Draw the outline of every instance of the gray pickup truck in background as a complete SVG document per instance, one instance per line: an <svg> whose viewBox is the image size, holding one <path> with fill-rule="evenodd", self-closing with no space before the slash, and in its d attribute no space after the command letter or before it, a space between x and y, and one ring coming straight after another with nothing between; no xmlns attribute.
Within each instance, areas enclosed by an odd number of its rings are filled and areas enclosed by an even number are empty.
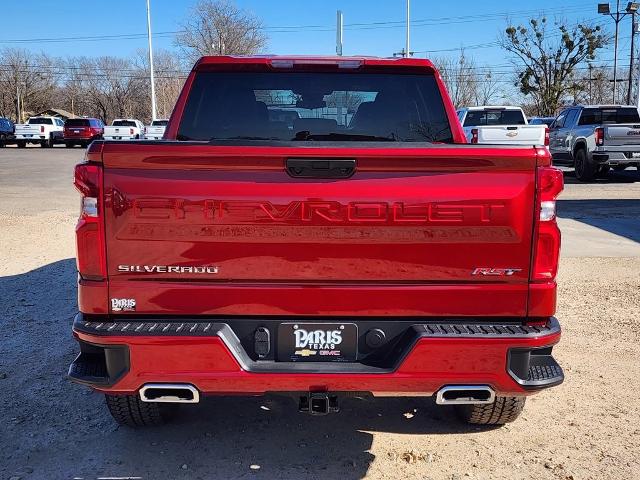
<svg viewBox="0 0 640 480"><path fill-rule="evenodd" d="M574 165L576 178L587 183L597 177L606 176L611 168L622 170L630 166L635 166L640 169L640 116L637 107L617 105L575 106L563 110L550 127L549 147L555 165Z"/></svg>

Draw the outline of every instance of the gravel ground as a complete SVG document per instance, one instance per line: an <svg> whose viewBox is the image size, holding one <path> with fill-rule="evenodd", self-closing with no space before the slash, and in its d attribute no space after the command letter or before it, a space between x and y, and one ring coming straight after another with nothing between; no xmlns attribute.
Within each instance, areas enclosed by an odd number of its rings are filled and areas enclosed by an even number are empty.
<svg viewBox="0 0 640 480"><path fill-rule="evenodd" d="M56 479L116 477L152 479L233 478L299 478L534 479L640 479L640 386L640 256L592 256L589 243L577 253L565 236L559 281L559 316L564 328L564 338L554 351L568 378L563 385L530 398L522 418L500 429L470 428L458 422L451 409L436 407L431 399L408 398L344 401L342 414L319 418L300 415L289 400L274 398L207 398L201 405L184 409L176 422L165 427L135 431L116 425L107 413L101 396L65 380L64 375L77 350L69 329L76 309L73 234L78 199L71 186L71 166L81 158L82 151L0 149L0 434L0 479ZM640 180L633 171L619 182L603 182L590 189L568 182L566 198L640 201ZM598 215L579 211L574 204L566 216L587 229L575 232L577 238L596 228L613 240L620 237L636 245L640 219L634 207L618 213L628 230L605 222L594 228ZM38 172L37 187L19 181L25 171Z"/></svg>

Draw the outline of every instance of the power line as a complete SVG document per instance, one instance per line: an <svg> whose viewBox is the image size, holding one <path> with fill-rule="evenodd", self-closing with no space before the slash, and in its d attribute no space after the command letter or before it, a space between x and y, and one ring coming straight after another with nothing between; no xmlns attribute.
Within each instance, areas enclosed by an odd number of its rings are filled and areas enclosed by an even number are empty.
<svg viewBox="0 0 640 480"><path fill-rule="evenodd" d="M0 39L0 43L7 44L59 43L76 42L85 42L146 39L146 33L127 33L125 34L113 34L86 36L49 37L13 39ZM417 19L410 22L414 27L476 22L482 20L506 19L513 15L524 15L545 13L545 11L537 10L523 10L511 12L500 12L461 16ZM333 31L336 27L325 25L295 25L291 26L280 26L264 27L263 30L273 33L296 33L302 31L312 31L316 32ZM345 24L344 28L350 30L365 30L385 28L404 28L405 20L399 21L385 21L361 23L353 23ZM579 4L572 4L545 10L552 13L572 13L584 10L583 6ZM174 31L164 31L155 33L153 37L166 38L185 32L183 29Z"/></svg>

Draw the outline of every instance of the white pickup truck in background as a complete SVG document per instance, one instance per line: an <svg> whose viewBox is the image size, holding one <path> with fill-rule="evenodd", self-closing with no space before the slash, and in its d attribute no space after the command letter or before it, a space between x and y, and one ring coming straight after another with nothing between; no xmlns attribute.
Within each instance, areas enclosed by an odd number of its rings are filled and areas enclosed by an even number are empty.
<svg viewBox="0 0 640 480"><path fill-rule="evenodd" d="M132 140L139 139L143 137L144 124L140 121L136 119L115 119L110 126L105 126L103 136L104 140Z"/></svg>
<svg viewBox="0 0 640 480"><path fill-rule="evenodd" d="M151 140L160 140L163 138L166 127L168 123L168 119L157 119L153 120L149 126L144 127L144 134L143 132L144 139Z"/></svg>
<svg viewBox="0 0 640 480"><path fill-rule="evenodd" d="M43 147L51 147L56 143L61 143L63 139L64 122L60 117L41 116L28 119L27 124L15 124L15 142L19 148L24 148L28 143L39 144Z"/></svg>
<svg viewBox="0 0 640 480"><path fill-rule="evenodd" d="M478 106L459 109L457 113L469 143L488 144L537 145L548 145L549 133L549 128L545 124L535 125L529 125L522 108L513 106Z"/></svg>

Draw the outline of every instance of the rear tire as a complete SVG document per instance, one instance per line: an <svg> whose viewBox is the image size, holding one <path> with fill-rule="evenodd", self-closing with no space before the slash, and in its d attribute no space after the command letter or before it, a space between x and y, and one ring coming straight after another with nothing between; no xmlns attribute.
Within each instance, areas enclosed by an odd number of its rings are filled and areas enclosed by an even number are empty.
<svg viewBox="0 0 640 480"><path fill-rule="evenodd" d="M578 148L580 149L576 150L574 163L575 173L577 179L582 182L589 182L593 180L596 174L597 170L597 166L592 163L588 158L586 152L583 148Z"/></svg>
<svg viewBox="0 0 640 480"><path fill-rule="evenodd" d="M512 422L518 418L522 411L525 405L526 397L496 397L495 401L491 404L463 405L456 405L456 411L459 417L464 421L470 424L481 425L501 425Z"/></svg>
<svg viewBox="0 0 640 480"><path fill-rule="evenodd" d="M16 143L18 148L25 148L26 146L26 141L18 140Z"/></svg>
<svg viewBox="0 0 640 480"><path fill-rule="evenodd" d="M5 135L0 135L0 148L1 148L5 147L6 143L6 139Z"/></svg>
<svg viewBox="0 0 640 480"><path fill-rule="evenodd" d="M68 148L72 148L76 145L74 143L68 142L64 144L66 145L65 146Z"/></svg>
<svg viewBox="0 0 640 480"><path fill-rule="evenodd" d="M119 424L135 428L140 427L162 425L174 415L177 405L144 402L136 395L113 395L105 394L105 398L107 406L111 415Z"/></svg>

